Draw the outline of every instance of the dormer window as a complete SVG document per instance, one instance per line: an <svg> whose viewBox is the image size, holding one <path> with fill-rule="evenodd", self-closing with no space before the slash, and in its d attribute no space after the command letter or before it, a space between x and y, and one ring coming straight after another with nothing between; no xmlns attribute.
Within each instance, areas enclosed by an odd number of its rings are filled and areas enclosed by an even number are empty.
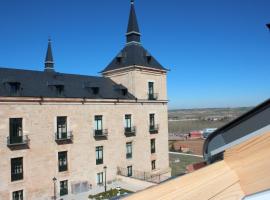
<svg viewBox="0 0 270 200"><path fill-rule="evenodd" d="M146 56L146 60L149 65L150 61L151 63L152 57L147 51L145 55Z"/></svg>
<svg viewBox="0 0 270 200"><path fill-rule="evenodd" d="M56 90L59 95L62 95L64 91L64 85L55 85Z"/></svg>
<svg viewBox="0 0 270 200"><path fill-rule="evenodd" d="M99 87L92 87L91 90L92 88L92 92L95 96L96 95L99 93Z"/></svg>
<svg viewBox="0 0 270 200"><path fill-rule="evenodd" d="M122 52L118 54L116 58L116 62L119 64L122 62L123 54Z"/></svg>
<svg viewBox="0 0 270 200"><path fill-rule="evenodd" d="M126 96L128 92L128 90L126 89L121 89L121 94L124 96Z"/></svg>
<svg viewBox="0 0 270 200"><path fill-rule="evenodd" d="M116 60L118 64L120 64L122 59L121 57L116 57Z"/></svg>
<svg viewBox="0 0 270 200"><path fill-rule="evenodd" d="M22 85L18 82L9 82L10 89L10 93L12 94L16 94L20 91L20 87Z"/></svg>
<svg viewBox="0 0 270 200"><path fill-rule="evenodd" d="M152 58L152 56L147 56L147 62L150 63Z"/></svg>

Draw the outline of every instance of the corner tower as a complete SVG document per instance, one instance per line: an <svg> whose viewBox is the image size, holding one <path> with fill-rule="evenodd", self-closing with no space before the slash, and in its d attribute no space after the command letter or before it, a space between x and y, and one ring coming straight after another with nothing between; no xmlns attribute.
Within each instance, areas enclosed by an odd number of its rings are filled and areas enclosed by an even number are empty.
<svg viewBox="0 0 270 200"><path fill-rule="evenodd" d="M141 41L141 34L139 28L135 10L134 0L131 0L130 11L127 30L126 35L126 42L125 46L116 56L106 68L101 72L104 77L110 78L117 83L123 85L128 88L129 92L133 94L137 99L146 100L167 100L166 76L167 70L142 46Z"/></svg>

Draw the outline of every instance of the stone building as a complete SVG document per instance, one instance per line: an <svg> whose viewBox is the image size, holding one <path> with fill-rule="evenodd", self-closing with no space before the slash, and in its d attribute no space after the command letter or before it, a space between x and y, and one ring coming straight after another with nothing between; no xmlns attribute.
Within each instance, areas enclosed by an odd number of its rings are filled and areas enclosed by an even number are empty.
<svg viewBox="0 0 270 200"><path fill-rule="evenodd" d="M140 39L140 33L136 17L133 0L131 3L131 7L126 37L127 41L123 49L102 72L102 76L91 76L60 73L54 67L51 43L49 39L44 71L38 71L4 68L0 68L0 200L38 200L51 199L55 197L64 199L68 194L89 191L107 182L115 180L118 174L134 178L140 178L138 174L142 173L151 176L163 174L170 175L168 156L168 127L166 77L167 70L142 46Z"/></svg>

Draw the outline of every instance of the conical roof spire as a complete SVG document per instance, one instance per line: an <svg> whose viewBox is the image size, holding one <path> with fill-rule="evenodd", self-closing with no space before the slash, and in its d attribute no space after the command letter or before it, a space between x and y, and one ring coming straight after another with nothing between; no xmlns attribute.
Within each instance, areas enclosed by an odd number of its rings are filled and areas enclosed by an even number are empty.
<svg viewBox="0 0 270 200"><path fill-rule="evenodd" d="M129 18L127 31L126 35L127 39L127 44L132 43L140 43L140 33L138 24L135 10L134 1L135 0L131 0L131 5Z"/></svg>
<svg viewBox="0 0 270 200"><path fill-rule="evenodd" d="M45 63L45 67L44 71L54 71L54 64L51 45L51 40L49 37L48 41L48 45L46 54Z"/></svg>

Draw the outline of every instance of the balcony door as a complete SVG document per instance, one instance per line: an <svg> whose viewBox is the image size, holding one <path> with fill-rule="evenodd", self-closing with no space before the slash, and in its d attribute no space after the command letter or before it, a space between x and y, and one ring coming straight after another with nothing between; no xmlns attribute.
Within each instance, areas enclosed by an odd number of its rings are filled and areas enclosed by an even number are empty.
<svg viewBox="0 0 270 200"><path fill-rule="evenodd" d="M57 117L57 139L62 139L67 138L67 117L63 116L59 117Z"/></svg>
<svg viewBox="0 0 270 200"><path fill-rule="evenodd" d="M150 127L152 129L154 129L155 125L155 114L151 114L149 115Z"/></svg>
<svg viewBox="0 0 270 200"><path fill-rule="evenodd" d="M102 135L103 124L102 123L102 116L100 115L96 116L95 117L95 131L96 135Z"/></svg>
<svg viewBox="0 0 270 200"><path fill-rule="evenodd" d="M23 139L23 135L22 122L22 118L10 118L10 122L9 120L10 126L10 143L12 144L17 143L21 143Z"/></svg>
<svg viewBox="0 0 270 200"><path fill-rule="evenodd" d="M151 100L155 99L154 98L154 82L148 82L148 98Z"/></svg>

